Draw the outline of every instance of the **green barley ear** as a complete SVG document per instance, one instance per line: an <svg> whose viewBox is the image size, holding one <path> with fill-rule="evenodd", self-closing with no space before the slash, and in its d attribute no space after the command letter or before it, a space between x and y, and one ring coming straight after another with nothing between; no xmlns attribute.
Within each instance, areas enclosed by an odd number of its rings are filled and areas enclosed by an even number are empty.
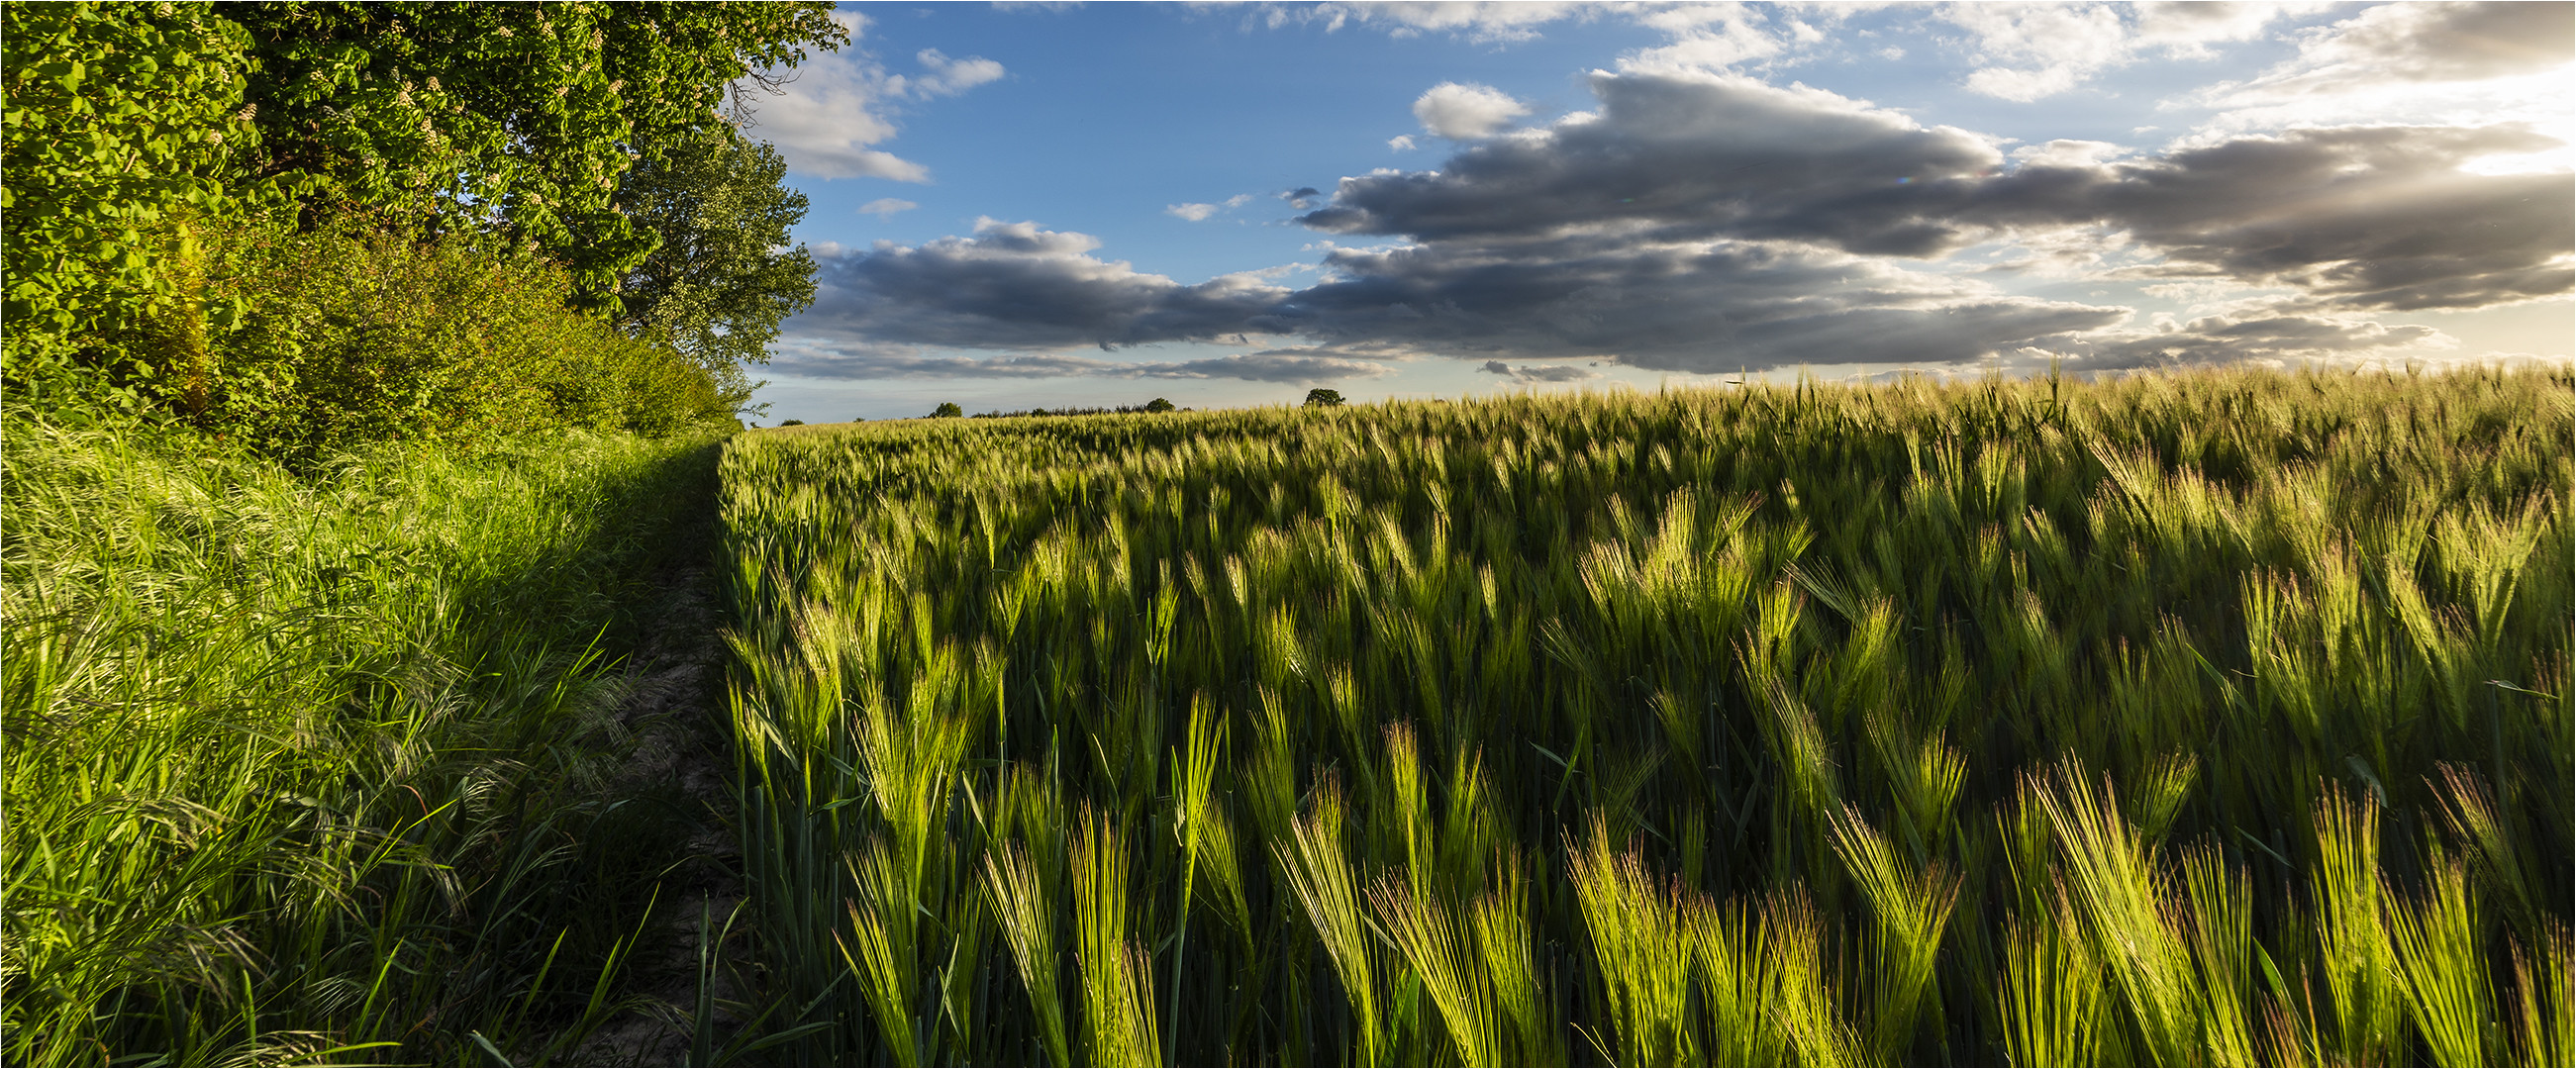
<svg viewBox="0 0 2576 1069"><path fill-rule="evenodd" d="M2004 1043L2010 1063L2016 1066L2052 1066L2099 1064L2101 1026L2105 1000L2101 966L2091 955L2071 906L2061 900L2053 913L2010 921L2006 938L2006 965L2000 1002L2004 1016Z"/></svg>
<svg viewBox="0 0 2576 1069"><path fill-rule="evenodd" d="M2170 925L2160 881L2143 838L2119 813L2115 791L2106 779L2098 790L2087 785L2083 771L2071 764L2061 770L2059 788L2040 795L2062 849L2067 896L2081 918L2095 951L2103 960L2147 1049L2140 1053L2149 1060L2174 1063L2201 1061L2204 1052L2197 1021L2198 983L2187 948Z"/></svg>
<svg viewBox="0 0 2576 1069"><path fill-rule="evenodd" d="M2466 844L2493 885L2504 891L2516 925L2527 931L2536 915L2530 880L2524 867L2522 853L2516 849L2508 827L2491 794L2473 771L2456 763L2446 762L2436 765L2443 779L2435 786L2445 824L2461 842Z"/></svg>
<svg viewBox="0 0 2576 1069"><path fill-rule="evenodd" d="M1298 797L1296 740L1286 710L1278 696L1266 686L1259 691L1261 714L1258 738L1252 762L1238 773L1238 782L1246 783L1256 827L1264 841L1279 842L1290 837Z"/></svg>
<svg viewBox="0 0 2576 1069"><path fill-rule="evenodd" d="M1543 1000L1533 959L1526 884L1518 857L1507 853L1497 860L1490 889L1477 899L1472 910L1477 952L1496 1004L1512 1027L1518 1042L1517 1059L1521 1064L1560 1064L1562 1060L1553 1021L1542 1015Z"/></svg>
<svg viewBox="0 0 2576 1069"><path fill-rule="evenodd" d="M846 942L840 947L897 1062L908 1067L923 1064L923 1030L912 1009L920 991L916 945L918 907L895 851L881 840L872 840L861 855L847 859L852 881L861 895L847 906L858 951L854 955Z"/></svg>
<svg viewBox="0 0 2576 1069"><path fill-rule="evenodd" d="M1835 982L1823 964L1823 929L1811 900L1800 890L1774 894L1766 904L1764 926L1769 935L1768 955L1777 976L1772 1013L1797 1063L1821 1067L1873 1064L1858 1039L1835 1012Z"/></svg>
<svg viewBox="0 0 2576 1069"><path fill-rule="evenodd" d="M2518 994L2517 1051L2524 1066L2576 1066L2576 1015L2576 971L2570 971L2570 940L2566 926L2551 923L2538 954L2531 954L2518 945L2513 948L2513 964Z"/></svg>
<svg viewBox="0 0 2576 1069"><path fill-rule="evenodd" d="M1516 1064L1502 1054L1500 1025L1488 975L1476 967L1474 940L1449 907L1390 875L1371 887L1369 897L1386 938L1410 965L1430 996L1463 1063L1471 1067Z"/></svg>
<svg viewBox="0 0 2576 1069"><path fill-rule="evenodd" d="M1284 878L1308 918L1344 988L1360 1030L1360 1049L1353 1054L1360 1064L1379 1065L1389 1060L1383 1019L1379 1011L1370 934L1360 910L1356 882L1340 844L1341 804L1338 789L1329 776L1319 776L1312 813L1293 822L1293 835L1272 847Z"/></svg>
<svg viewBox="0 0 2576 1069"><path fill-rule="evenodd" d="M1596 811L1585 843L1566 842L1572 880L1592 942L1612 1020L1616 1025L1620 1059L1631 1064L1678 1064L1695 1059L1687 1017L1691 971L1691 945L1683 924L1683 893L1679 885L1656 880L1637 853L1614 853L1606 820Z"/></svg>
<svg viewBox="0 0 2576 1069"><path fill-rule="evenodd" d="M2320 947L2327 990L2334 1008L2333 1057L2351 1064L2374 1064L2395 1052L2398 1008L2397 971L2383 918L2383 892L2378 861L2378 819L2376 806L2329 788L2317 804L2316 825L2319 859L2313 874L2313 897L2319 908Z"/></svg>
<svg viewBox="0 0 2576 1069"><path fill-rule="evenodd" d="M2189 797L2199 770L2199 756L2189 753L2174 753L2159 759L2148 766L2138 787L2136 809L2142 834L2149 844L2161 843Z"/></svg>
<svg viewBox="0 0 2576 1069"><path fill-rule="evenodd" d="M2465 864L2431 847L2429 892L2419 904L2392 899L2388 904L2390 927L2409 1017L2436 1064L2455 1069L2493 1064L2492 1056L2506 1052L2492 1049L2488 1041L2493 1002L2481 945L2481 930Z"/></svg>
<svg viewBox="0 0 2576 1069"><path fill-rule="evenodd" d="M2251 935L2251 890L2243 871L2230 871L2215 849L2201 846L2183 854L2184 886L2189 908L2191 948L2199 965L2203 1040L2212 1059L2222 1064L2253 1064L2255 1060L2255 1032L2250 1013L2254 959L2258 950Z"/></svg>
<svg viewBox="0 0 2576 1069"><path fill-rule="evenodd" d="M1432 819L1415 735L1409 724L1399 722L1386 725L1383 736L1390 774L1388 803L1392 806L1392 817L1413 895L1418 899L1427 896L1435 874L1432 846Z"/></svg>
<svg viewBox="0 0 2576 1069"><path fill-rule="evenodd" d="M1933 989L1934 968L1961 880L1938 861L1919 866L1908 863L1889 840L1867 824L1856 810L1847 809L1834 826L1835 845L1853 879L1870 902L1877 921L1877 963L1873 973L1874 1002L1870 1040L1873 1056L1882 1061L1901 1060L1910 1048L1928 994L1938 1014L1937 991Z"/></svg>
<svg viewBox="0 0 2576 1069"><path fill-rule="evenodd" d="M984 883L1037 1016L1042 1040L1056 1065L1073 1065L1066 1037L1061 994L1058 988L1059 953L1056 940L1055 910L1024 847L1006 844L985 856Z"/></svg>
<svg viewBox="0 0 2576 1069"><path fill-rule="evenodd" d="M1073 839L1072 863L1078 957L1081 967L1090 1059L1096 1065L1145 1066L1163 1063L1152 1012L1151 970L1127 935L1127 863L1125 851L1107 817L1086 807Z"/></svg>
<svg viewBox="0 0 2576 1069"><path fill-rule="evenodd" d="M1721 907L1703 900L1694 904L1687 919L1698 973L1709 1048L1706 1054L1710 1065L1785 1065L1790 1040L1779 1025L1779 980L1770 951L1770 940L1764 916L1734 902Z"/></svg>
<svg viewBox="0 0 2576 1069"><path fill-rule="evenodd" d="M2043 799L2046 788L2040 776L2025 773L2018 777L2015 797L2008 807L1999 806L1996 818L2009 873L2016 894L2012 911L2024 916L2050 916L2054 908L2061 906L2063 889L2057 875L2055 831Z"/></svg>

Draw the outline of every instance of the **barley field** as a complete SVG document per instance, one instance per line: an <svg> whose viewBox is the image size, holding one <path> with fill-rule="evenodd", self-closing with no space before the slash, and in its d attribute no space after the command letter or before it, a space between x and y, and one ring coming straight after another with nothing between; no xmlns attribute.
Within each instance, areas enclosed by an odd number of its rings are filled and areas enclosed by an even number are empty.
<svg viewBox="0 0 2576 1069"><path fill-rule="evenodd" d="M2227 371L2070 380L1619 394L1070 419L921 420L757 433L728 446L720 491L737 666L728 701L740 768L741 832L769 1056L814 1062L1126 1064L2532 1063L2576 1062L2570 1026L2571 378L2564 370L2409 376Z"/></svg>

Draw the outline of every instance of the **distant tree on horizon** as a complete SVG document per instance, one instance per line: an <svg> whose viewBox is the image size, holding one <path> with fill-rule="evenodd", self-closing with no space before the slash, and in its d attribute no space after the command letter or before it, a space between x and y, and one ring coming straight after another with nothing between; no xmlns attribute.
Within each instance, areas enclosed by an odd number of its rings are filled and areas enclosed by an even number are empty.
<svg viewBox="0 0 2576 1069"><path fill-rule="evenodd" d="M1303 407L1341 407L1344 403L1344 397L1336 390L1325 388L1310 389L1303 403Z"/></svg>
<svg viewBox="0 0 2576 1069"><path fill-rule="evenodd" d="M942 402L930 413L928 418L943 418L960 417L964 415L962 408L954 402Z"/></svg>

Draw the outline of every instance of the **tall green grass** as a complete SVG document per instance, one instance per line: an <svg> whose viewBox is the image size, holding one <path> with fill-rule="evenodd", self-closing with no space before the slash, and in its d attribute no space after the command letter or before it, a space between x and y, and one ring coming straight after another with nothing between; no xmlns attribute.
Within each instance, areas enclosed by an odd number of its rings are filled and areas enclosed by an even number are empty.
<svg viewBox="0 0 2576 1069"><path fill-rule="evenodd" d="M15 1065L336 1061L474 1061L559 1056L628 1002L624 984L680 822L658 788L618 780L631 725L616 715L635 684L621 666L659 566L708 549L697 529L713 488L714 443L574 435L531 444L524 455L471 465L386 453L297 476L265 461L198 455L199 438L63 429L11 412L6 426L5 669L0 669L0 727L5 727L5 956L0 956L0 1060Z"/></svg>
<svg viewBox="0 0 2576 1069"><path fill-rule="evenodd" d="M721 496L738 663L732 694L751 896L785 1056L810 1062L1307 1063L2569 1062L2571 846L2571 376L2561 370L2406 376L2208 372L2077 381L1780 388L1034 421L919 421L757 434L727 447Z"/></svg>

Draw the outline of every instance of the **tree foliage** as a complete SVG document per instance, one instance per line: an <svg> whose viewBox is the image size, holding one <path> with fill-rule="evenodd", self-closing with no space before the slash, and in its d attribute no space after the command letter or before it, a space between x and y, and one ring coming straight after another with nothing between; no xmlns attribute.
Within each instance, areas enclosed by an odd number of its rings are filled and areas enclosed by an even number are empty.
<svg viewBox="0 0 2576 1069"><path fill-rule="evenodd" d="M257 141L242 111L249 39L242 28L198 4L10 3L4 6L7 33L0 37L0 83L6 93L0 213L5 213L5 304L11 377L22 390L64 370L77 338L130 328L183 298L184 265L198 254L185 220L237 210L240 191L226 183L233 160Z"/></svg>
<svg viewBox="0 0 2576 1069"><path fill-rule="evenodd" d="M749 395L741 365L764 363L781 321L812 303L814 262L802 245L789 246L791 228L807 214L807 198L784 187L785 163L773 147L750 139L729 123L690 130L662 146L660 158L644 157L627 173L619 202L630 218L661 240L651 255L622 278L619 326L631 336L661 338L713 375L728 394Z"/></svg>
<svg viewBox="0 0 2576 1069"><path fill-rule="evenodd" d="M655 247L655 233L619 209L620 178L638 158L656 156L714 126L728 86L749 75L802 62L809 48L836 50L847 37L824 3L739 4L653 3L445 3L419 4L267 2L225 9L251 33L251 54L263 68L249 95L264 138L248 169L253 175L308 175L324 181L336 198L406 213L431 226L493 226L566 265L582 306L610 313L620 277L642 265Z"/></svg>
<svg viewBox="0 0 2576 1069"><path fill-rule="evenodd" d="M825 3L742 4L20 3L5 4L7 389L51 412L96 406L180 418L205 430L301 455L367 440L485 442L515 426L652 426L740 403L749 394L736 363L760 358L779 321L810 299L810 258L774 250L803 209L773 151L745 140L722 114L728 93L847 40Z"/></svg>

